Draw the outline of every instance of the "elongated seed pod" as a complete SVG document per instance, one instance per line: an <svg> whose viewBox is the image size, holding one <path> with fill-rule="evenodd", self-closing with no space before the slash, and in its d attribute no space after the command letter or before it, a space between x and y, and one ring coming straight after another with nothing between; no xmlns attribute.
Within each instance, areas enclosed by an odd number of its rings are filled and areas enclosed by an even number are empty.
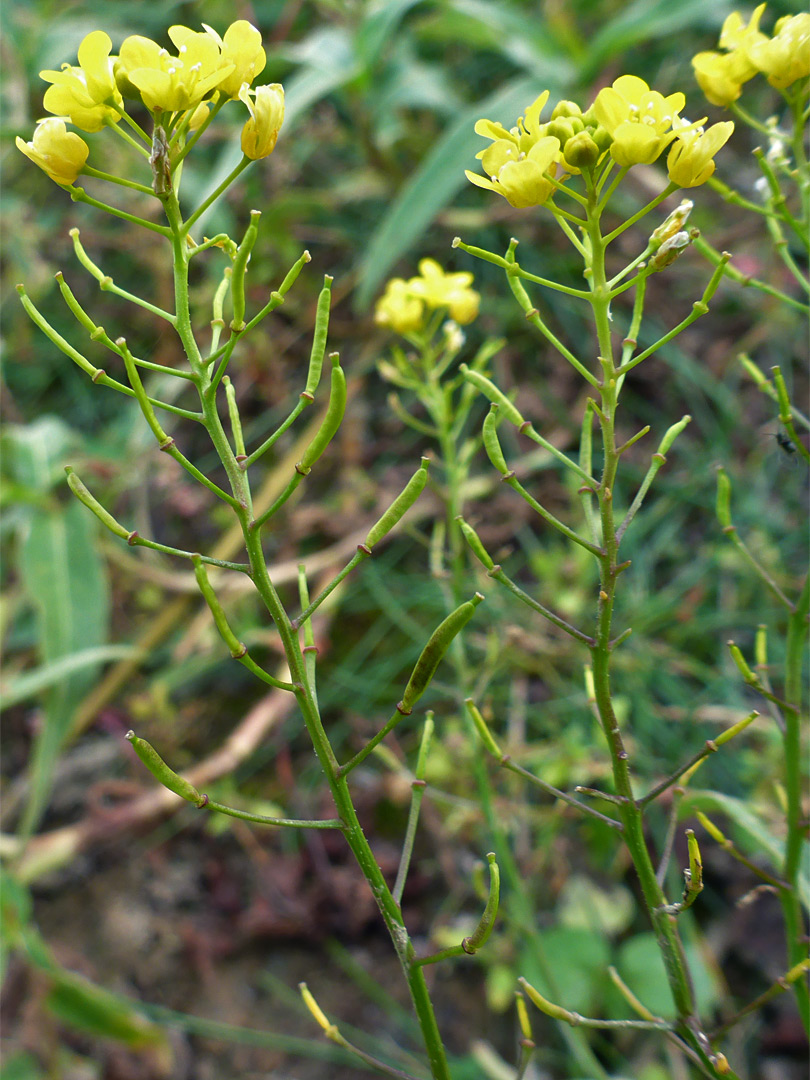
<svg viewBox="0 0 810 1080"><path fill-rule="evenodd" d="M731 488L731 484L728 476L724 469L718 467L717 474L717 489L716 512L719 523L724 529L728 529L732 527L732 523L730 507Z"/></svg>
<svg viewBox="0 0 810 1080"><path fill-rule="evenodd" d="M524 424L524 419L513 403L509 399L493 382L478 372L470 369L466 364L461 364L460 369L466 380L478 388L492 403L500 405L503 410L503 415L516 426Z"/></svg>
<svg viewBox="0 0 810 1080"><path fill-rule="evenodd" d="M468 545L474 554L479 560L488 570L492 570L495 566L494 562L484 547L480 539L474 529L459 515L456 519L459 523L463 535Z"/></svg>
<svg viewBox="0 0 810 1080"><path fill-rule="evenodd" d="M489 864L490 884L488 899L485 910L474 933L462 940L462 947L466 953L473 954L485 944L493 930L499 907L500 875L494 853L489 852L486 856Z"/></svg>
<svg viewBox="0 0 810 1080"><path fill-rule="evenodd" d="M691 416L687 414L682 419L672 426L665 432L658 449L658 453L665 455L671 447L675 439L691 421Z"/></svg>
<svg viewBox="0 0 810 1080"><path fill-rule="evenodd" d="M258 234L258 223L262 213L257 210L252 210L250 223L238 248L232 265L231 286L231 293L233 309L233 318L230 325L233 331L240 332L246 327L244 319L246 306L245 295L245 277L249 259Z"/></svg>
<svg viewBox="0 0 810 1080"><path fill-rule="evenodd" d="M371 548L390 531L391 531L417 499L425 487L428 476L429 458L423 457L421 461L421 466L408 482L403 490L381 517L370 529L364 541L366 547Z"/></svg>
<svg viewBox="0 0 810 1080"><path fill-rule="evenodd" d="M128 539L130 535L129 531L112 517L106 509L96 500L70 466L66 466L67 483L71 490L82 503L89 508L104 525L113 533L123 539Z"/></svg>
<svg viewBox="0 0 810 1080"><path fill-rule="evenodd" d="M477 606L484 598L482 594L476 593L472 599L462 604L446 618L434 631L424 648L413 670L399 706L399 711L407 714L428 687L440 663L452 641L471 618Z"/></svg>
<svg viewBox="0 0 810 1080"><path fill-rule="evenodd" d="M327 274L324 278L324 284L317 303L313 341L304 395L313 396L319 384L326 347L330 314L332 277Z"/></svg>
<svg viewBox="0 0 810 1080"><path fill-rule="evenodd" d="M504 476L510 472L499 443L497 432L498 412L499 408L498 404L493 404L484 421L482 431L484 447L494 467Z"/></svg>
<svg viewBox="0 0 810 1080"><path fill-rule="evenodd" d="M345 376L339 364L338 353L330 354L332 365L330 396L327 411L321 426L297 466L298 471L306 473L323 453L337 431L344 415L347 394Z"/></svg>
<svg viewBox="0 0 810 1080"><path fill-rule="evenodd" d="M137 755L152 774L161 784L176 794L199 807L205 806L208 797L202 795L192 784L176 773L167 765L149 742L138 737L130 730L126 735Z"/></svg>
<svg viewBox="0 0 810 1080"><path fill-rule="evenodd" d="M501 748L490 731L479 710L471 698L466 698L465 704L475 726L480 738L490 753L498 759L502 756Z"/></svg>
<svg viewBox="0 0 810 1080"><path fill-rule="evenodd" d="M239 658L245 654L245 645L239 641L229 625L223 609L210 582L204 565L199 555L195 554L192 558L196 580L199 588L212 614L216 626L233 657Z"/></svg>

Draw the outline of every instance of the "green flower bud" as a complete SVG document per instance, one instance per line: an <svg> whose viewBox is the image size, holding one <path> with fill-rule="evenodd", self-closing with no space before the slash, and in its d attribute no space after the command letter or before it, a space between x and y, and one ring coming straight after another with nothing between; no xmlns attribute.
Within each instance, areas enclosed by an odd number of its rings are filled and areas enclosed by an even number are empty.
<svg viewBox="0 0 810 1080"><path fill-rule="evenodd" d="M582 112L580 106L574 102L566 100L560 100L554 108L551 115L551 119L555 120L561 117L582 117Z"/></svg>
<svg viewBox="0 0 810 1080"><path fill-rule="evenodd" d="M583 169L592 168L598 161L602 153L588 131L583 130L577 133L565 143L563 152L565 161L577 169Z"/></svg>
<svg viewBox="0 0 810 1080"><path fill-rule="evenodd" d="M567 118L560 118L550 122L548 126L548 134L557 138L560 142L563 147L567 140L573 137L575 133L572 121Z"/></svg>

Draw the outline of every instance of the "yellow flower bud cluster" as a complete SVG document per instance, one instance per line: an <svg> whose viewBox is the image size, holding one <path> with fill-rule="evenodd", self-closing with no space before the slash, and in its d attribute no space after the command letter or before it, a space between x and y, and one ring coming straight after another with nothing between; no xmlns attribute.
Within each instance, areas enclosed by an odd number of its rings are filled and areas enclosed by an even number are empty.
<svg viewBox="0 0 810 1080"><path fill-rule="evenodd" d="M600 167L607 156L621 168L653 163L669 148L667 163L670 180L682 188L704 184L714 171L714 156L730 137L734 124L717 124L704 133L701 120L693 124L679 116L686 102L682 92L664 96L633 75L623 75L598 93L590 108L584 113L574 102L560 101L554 109L548 122L540 123L540 115L550 94L544 90L511 130L487 119L477 121L475 132L492 140L491 145L478 153L485 176L466 170L470 182L501 195L515 208L543 205L573 175Z"/></svg>
<svg viewBox="0 0 810 1080"><path fill-rule="evenodd" d="M60 71L45 70L39 74L50 85L44 96L44 108L56 117L40 121L31 143L18 138L16 146L58 183L71 186L85 167L89 151L86 141L65 129L66 121L89 134L128 119L125 101L140 101L152 114L155 122L169 134L195 132L211 117L210 106L231 99L244 102L250 114L242 133L242 153L253 160L267 156L273 151L284 116L284 91L278 83L251 89L254 79L265 69L266 57L259 31L244 19L231 24L222 37L205 23L201 32L177 24L167 30L176 55L144 36L127 36L115 57L110 36L99 30L86 35L78 49L78 66L64 64ZM182 140L174 140L179 150Z"/></svg>
<svg viewBox="0 0 810 1080"><path fill-rule="evenodd" d="M769 37L758 28L766 7L764 3L756 7L747 25L737 11L725 18L718 43L722 52L712 51L700 52L693 57L692 63L697 81L710 103L720 106L728 106L740 97L743 84L759 73L764 74L772 86L782 91L800 79L810 77L810 12L780 18L775 24L773 36Z"/></svg>
<svg viewBox="0 0 810 1080"><path fill-rule="evenodd" d="M377 302L375 310L375 321L380 325L388 327L402 336L424 330L430 311L444 309L456 324L466 325L477 317L481 297L471 286L474 276L468 272L446 273L434 259L426 258L419 261L419 274L407 281L397 278L389 280L383 295Z"/></svg>

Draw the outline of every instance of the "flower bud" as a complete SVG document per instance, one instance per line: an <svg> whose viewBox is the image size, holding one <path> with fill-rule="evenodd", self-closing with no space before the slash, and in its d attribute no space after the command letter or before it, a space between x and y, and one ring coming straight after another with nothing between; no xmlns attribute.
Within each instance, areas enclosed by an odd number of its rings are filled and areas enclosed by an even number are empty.
<svg viewBox="0 0 810 1080"><path fill-rule="evenodd" d="M692 200L684 199L673 212L669 214L665 221L654 230L650 237L650 243L656 251L664 243L682 230L694 206Z"/></svg>
<svg viewBox="0 0 810 1080"><path fill-rule="evenodd" d="M564 144L563 151L565 162L578 169L585 169L593 167L599 159L602 152L588 131L583 130L577 133Z"/></svg>
<svg viewBox="0 0 810 1080"><path fill-rule="evenodd" d="M565 100L561 100L555 106L550 117L553 120L563 117L582 117L582 112L580 107L576 102Z"/></svg>
<svg viewBox="0 0 810 1080"><path fill-rule="evenodd" d="M284 117L285 105L283 87L277 82L250 90L247 84L243 84L238 96L247 106L251 115L243 128L241 140L242 151L249 159L256 160L268 156L274 149Z"/></svg>
<svg viewBox="0 0 810 1080"><path fill-rule="evenodd" d="M31 141L26 143L18 136L16 140L16 147L42 169L56 183L64 186L73 185L85 165L89 152L89 146L77 133L67 131L64 121L55 117L40 120Z"/></svg>

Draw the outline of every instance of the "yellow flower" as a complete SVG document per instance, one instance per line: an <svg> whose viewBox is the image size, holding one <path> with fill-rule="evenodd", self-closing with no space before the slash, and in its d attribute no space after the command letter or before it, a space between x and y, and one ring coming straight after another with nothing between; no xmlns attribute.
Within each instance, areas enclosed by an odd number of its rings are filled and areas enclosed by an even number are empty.
<svg viewBox="0 0 810 1080"><path fill-rule="evenodd" d="M38 122L32 141L26 143L18 136L15 145L59 185L73 185L86 162L89 152L88 144L75 132L67 132L65 122L59 118L51 117Z"/></svg>
<svg viewBox="0 0 810 1080"><path fill-rule="evenodd" d="M70 119L73 124L88 132L100 131L107 123L117 123L121 117L115 106L122 107L123 103L113 75L113 61L110 57L112 42L108 35L101 31L93 31L84 38L78 49L79 67L63 64L61 71L44 70L40 72L40 77L51 84L44 96L44 106L47 111Z"/></svg>
<svg viewBox="0 0 810 1080"><path fill-rule="evenodd" d="M749 54L752 47L767 39L765 35L759 31L759 24L761 17L765 10L766 4L762 3L754 11L748 24L744 24L742 18L738 12L732 12L726 19L721 30L719 41L720 48L730 51L736 51L744 55Z"/></svg>
<svg viewBox="0 0 810 1080"><path fill-rule="evenodd" d="M560 141L549 135L538 140L526 154L516 150L512 144L500 139L480 155L484 167L490 174L491 180L467 170L465 174L472 183L480 187L489 189L501 195L514 207L521 208L542 205L553 192L554 186L546 174L554 175L560 150Z"/></svg>
<svg viewBox="0 0 810 1080"><path fill-rule="evenodd" d="M251 84L256 76L262 72L266 65L266 56L259 31L245 20L239 20L229 25L222 39L212 27L203 24L206 31L219 45L223 62L234 64L234 70L218 85L218 89L227 96L236 99L243 83Z"/></svg>
<svg viewBox="0 0 810 1080"><path fill-rule="evenodd" d="M493 140L492 145L475 155L481 160L485 178L466 169L465 174L472 183L500 194L515 208L525 208L543 204L553 192L554 186L546 175L554 176L560 156L560 140L545 133L548 125L539 123L540 114L550 94L545 90L518 120L517 126L510 130L497 123L484 119L478 121L475 126L476 133Z"/></svg>
<svg viewBox="0 0 810 1080"><path fill-rule="evenodd" d="M742 91L742 84L755 74L744 55L733 52L725 54L707 51L696 54L691 60L696 79L707 100L714 105L727 106L738 99Z"/></svg>
<svg viewBox="0 0 810 1080"><path fill-rule="evenodd" d="M169 28L168 34L178 51L178 56L174 57L152 40L136 35L126 38L122 44L119 58L120 74L137 87L147 108L154 112L179 112L194 108L233 72L235 65L222 59L217 42L207 33L195 32L184 26L175 25Z"/></svg>
<svg viewBox="0 0 810 1080"><path fill-rule="evenodd" d="M281 84L273 83L250 90L247 85L243 84L238 96L247 106L250 112L250 118L244 125L241 138L242 153L254 160L268 156L274 149L284 117L285 107L284 91Z"/></svg>
<svg viewBox="0 0 810 1080"><path fill-rule="evenodd" d="M375 306L375 323L388 327L398 334L405 335L422 330L424 326L425 307L421 299L416 298L411 291L409 284L399 277L388 281L384 293Z"/></svg>
<svg viewBox="0 0 810 1080"><path fill-rule="evenodd" d="M675 93L666 97L650 89L644 80L632 75L624 75L615 80L611 87L602 89L597 96L592 107L593 114L600 125L608 131L613 138L610 148L611 157L622 167L654 162L674 137L672 127L685 103L683 93Z"/></svg>
<svg viewBox="0 0 810 1080"><path fill-rule="evenodd" d="M761 72L767 76L770 84L778 89L784 89L799 79L810 75L810 12L782 18L774 26L776 33L772 39L763 38L750 47L751 60Z"/></svg>
<svg viewBox="0 0 810 1080"><path fill-rule="evenodd" d="M688 128L679 133L668 155L667 162L669 179L682 188L698 186L706 182L715 171L714 156L730 137L734 129L733 122L727 121L712 125L705 133L702 128Z"/></svg>
<svg viewBox="0 0 810 1080"><path fill-rule="evenodd" d="M480 298L479 294L469 286L473 283L473 274L468 272L446 273L436 260L426 258L419 261L419 276L413 278L407 283L412 296L419 298L431 309L446 308L454 321L461 325L469 323L475 319L478 313Z"/></svg>

